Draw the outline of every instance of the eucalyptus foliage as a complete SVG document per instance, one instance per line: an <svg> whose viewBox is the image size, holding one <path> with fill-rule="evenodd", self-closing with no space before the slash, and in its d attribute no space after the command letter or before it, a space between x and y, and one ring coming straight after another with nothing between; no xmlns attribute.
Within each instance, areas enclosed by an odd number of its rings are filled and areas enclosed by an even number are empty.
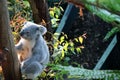
<svg viewBox="0 0 120 80"><path fill-rule="evenodd" d="M81 3L86 4L95 5L97 7L108 10L109 11L116 14L120 14L120 8L119 10L120 6L120 0L67 0L69 1L73 1L74 2L75 1L77 3Z"/></svg>
<svg viewBox="0 0 120 80"><path fill-rule="evenodd" d="M89 80L93 79L97 80L96 79L100 80L98 79L103 80L120 80L120 71L118 70L90 70L76 67L69 66L65 66L57 65L53 67L58 67L54 69L56 69L61 71L65 70L64 71L68 72L68 79L73 78L77 80L84 79L89 79Z"/></svg>
<svg viewBox="0 0 120 80"><path fill-rule="evenodd" d="M112 23L113 24L113 28L107 33L104 39L105 40L106 40L112 36L113 35L117 33L118 32L120 32L120 14L118 14L120 11L119 7L120 9L120 0L84 0L86 1L85 5L87 9L88 9L94 14L98 16L104 20L105 21L109 23Z"/></svg>
<svg viewBox="0 0 120 80"><path fill-rule="evenodd" d="M31 20L32 18L32 13L31 15L32 11L30 7L30 5L28 1L29 0L8 0L8 8L10 15L10 20L12 20L15 15L16 17L16 13L17 15L18 13L22 15L20 16L24 16L24 18L28 19L26 20Z"/></svg>

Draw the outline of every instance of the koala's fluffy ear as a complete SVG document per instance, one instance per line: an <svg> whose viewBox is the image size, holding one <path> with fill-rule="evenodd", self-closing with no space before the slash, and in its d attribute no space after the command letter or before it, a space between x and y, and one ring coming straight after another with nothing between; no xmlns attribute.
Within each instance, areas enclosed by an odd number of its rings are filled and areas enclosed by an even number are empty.
<svg viewBox="0 0 120 80"><path fill-rule="evenodd" d="M44 35L47 31L46 27L45 27L41 25L40 24L40 28L39 26L41 34Z"/></svg>

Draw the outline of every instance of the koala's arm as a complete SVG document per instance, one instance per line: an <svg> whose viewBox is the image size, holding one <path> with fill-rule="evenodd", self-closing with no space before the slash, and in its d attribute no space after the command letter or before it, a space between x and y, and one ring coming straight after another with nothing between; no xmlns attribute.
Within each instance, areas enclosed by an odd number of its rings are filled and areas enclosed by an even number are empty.
<svg viewBox="0 0 120 80"><path fill-rule="evenodd" d="M19 42L19 43L15 45L15 50L18 56L18 59L21 63L21 56L23 48L23 46L22 42Z"/></svg>
<svg viewBox="0 0 120 80"><path fill-rule="evenodd" d="M21 52L23 49L23 43L20 41L19 43L15 45L15 49L17 53L21 53Z"/></svg>

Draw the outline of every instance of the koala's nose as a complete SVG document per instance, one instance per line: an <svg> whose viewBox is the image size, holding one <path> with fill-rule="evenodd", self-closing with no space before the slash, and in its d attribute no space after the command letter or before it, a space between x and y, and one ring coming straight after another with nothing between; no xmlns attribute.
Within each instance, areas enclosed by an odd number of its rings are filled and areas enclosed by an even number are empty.
<svg viewBox="0 0 120 80"><path fill-rule="evenodd" d="M20 33L20 36L23 36L24 32L22 31L20 31L19 35Z"/></svg>

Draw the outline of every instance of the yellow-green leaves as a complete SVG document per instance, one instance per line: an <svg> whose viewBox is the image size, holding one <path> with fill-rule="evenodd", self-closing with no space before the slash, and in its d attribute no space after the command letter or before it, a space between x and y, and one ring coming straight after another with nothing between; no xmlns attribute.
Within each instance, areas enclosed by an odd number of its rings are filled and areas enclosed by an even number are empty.
<svg viewBox="0 0 120 80"><path fill-rule="evenodd" d="M53 56L56 60L56 62L59 61L66 58L64 57L71 54L74 54L81 53L81 49L85 47L83 46L82 45L84 38L83 36L79 36L79 37L72 39L68 40L67 41L68 37L66 34L62 33L61 38L60 36L59 40L57 39L54 44L54 52ZM55 32L54 37L56 37L61 34L58 33L56 33ZM75 43L79 44L77 47L75 44Z"/></svg>
<svg viewBox="0 0 120 80"><path fill-rule="evenodd" d="M63 59L65 55L65 54L64 50L61 51L62 55L61 53L61 59Z"/></svg>
<svg viewBox="0 0 120 80"><path fill-rule="evenodd" d="M54 11L50 10L52 11L49 11L50 17L54 18Z"/></svg>
<svg viewBox="0 0 120 80"><path fill-rule="evenodd" d="M83 39L81 35L79 38L80 43L82 44L83 43Z"/></svg>
<svg viewBox="0 0 120 80"><path fill-rule="evenodd" d="M120 27L113 27L106 35L104 38L104 41L108 40L110 37L120 31Z"/></svg>
<svg viewBox="0 0 120 80"><path fill-rule="evenodd" d="M53 28L58 27L58 23L60 19L58 18L62 15L62 11L64 11L62 7L61 6L57 6L57 8L55 5L54 7L49 9L50 11L49 12L51 19L52 26Z"/></svg>
<svg viewBox="0 0 120 80"><path fill-rule="evenodd" d="M62 43L65 39L64 35L63 37L62 35L60 38L60 43Z"/></svg>
<svg viewBox="0 0 120 80"><path fill-rule="evenodd" d="M77 46L76 51L79 53L81 53L81 49L78 47Z"/></svg>

